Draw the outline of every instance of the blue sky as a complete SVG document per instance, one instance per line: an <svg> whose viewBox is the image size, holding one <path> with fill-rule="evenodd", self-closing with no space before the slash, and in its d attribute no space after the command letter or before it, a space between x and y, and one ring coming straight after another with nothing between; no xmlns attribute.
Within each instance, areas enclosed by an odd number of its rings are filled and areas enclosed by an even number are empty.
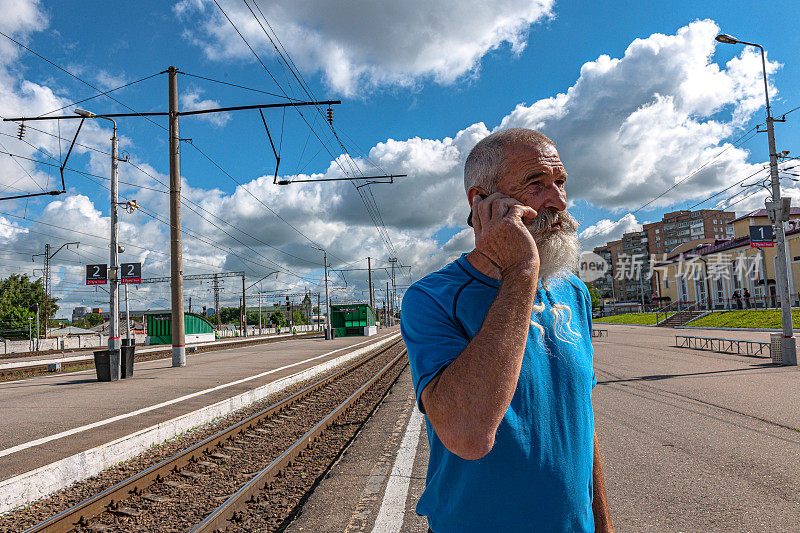
<svg viewBox="0 0 800 533"><path fill-rule="evenodd" d="M244 190L185 142L181 147L185 197L206 219L185 209L185 228L198 238L184 236L187 273L244 269L253 282L274 267L283 271L268 287L319 290L321 260L310 241L330 249L333 264L363 267L368 254L382 266L393 253L413 268L404 285L472 247L459 173L468 149L482 136L502 125L538 127L556 140L570 176L568 191L588 249L669 211L692 205L757 170L767 159L765 134L750 136L735 146L728 146L764 118L759 58L739 47L712 43L717 30L763 44L769 52L774 111L779 114L800 105L797 31L775 20L796 21L800 7L791 2L720 4L716 2L600 3L505 0L501 2L422 3L382 6L371 3L259 2L260 7L317 98L343 100L335 108L335 128L365 175L386 171L410 174L403 183L370 187L393 251L379 233L355 187L347 183L277 186L270 184L275 163L258 113L249 110L213 121L184 117L180 131L248 190ZM242 1L220 2L282 86L274 84L213 3L202 0L146 1L109 6L106 2L45 2L0 0L7 16L0 29L93 85L107 89L177 66L181 71L272 92L291 91L265 36ZM82 264L107 256L103 241L90 236L108 233L108 192L87 177L67 172L69 194L52 198L0 203L0 210L26 219L0 215L3 273L32 271L27 253L50 241L82 240L78 253L66 252L56 271L56 292L68 308L79 303L102 304L105 294L81 292ZM0 112L3 116L41 114L96 92L1 37ZM271 131L282 147L280 175L340 175L330 157L342 154L334 143L320 144L296 112L266 111ZM137 166L164 183L168 175L166 131L142 118L119 120L120 146ZM166 274L167 227L141 213L123 215L122 240L131 243L124 259L144 261L146 276ZM281 99L183 75L178 78L183 106L267 104ZM154 216L167 216L167 205L159 183L126 163L121 165L122 194L138 201ZM2 156L0 190L45 188L57 174L43 166ZM164 111L167 105L167 76L161 75L113 94L136 111ZM70 167L107 177L108 156L79 147L71 157ZM800 111L777 126L778 148L796 151ZM85 126L79 142L107 151L109 134L104 123ZM337 278L339 297L362 298L363 276L358 271ZM148 308L165 304L166 288L140 288L137 304ZM31 146L3 135L3 151L49 160ZM25 139L59 159L59 145L52 137L30 133ZM119 104L102 97L79 105L96 112L125 112ZM645 210L636 209L703 164L704 169ZM737 212L757 207L764 199L757 194L734 205ZM198 299L209 299L207 286L188 287ZM70 138L76 123L63 123L60 135ZM54 225L84 231L80 240ZM13 136L17 127L4 123L0 131ZM57 136L56 123L37 124Z"/></svg>

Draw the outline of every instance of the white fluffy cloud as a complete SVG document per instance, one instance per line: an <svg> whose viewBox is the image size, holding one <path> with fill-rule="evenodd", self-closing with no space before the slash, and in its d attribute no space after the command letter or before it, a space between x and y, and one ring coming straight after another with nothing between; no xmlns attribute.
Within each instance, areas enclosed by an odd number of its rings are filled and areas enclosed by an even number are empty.
<svg viewBox="0 0 800 533"><path fill-rule="evenodd" d="M597 247L605 244L610 241L620 239L624 233L641 230L642 226L633 214L628 213L618 220L603 219L590 226L582 230L579 235L583 250L590 251Z"/></svg>
<svg viewBox="0 0 800 533"><path fill-rule="evenodd" d="M409 86L425 79L447 84L478 69L480 60L487 52L507 44L516 54L525 48L530 25L551 15L553 0L504 0L485 2L477 0L443 1L408 0L389 4L367 0L322 4L309 0L283 0L258 3L271 26L280 29L279 38L303 72L321 71L331 88L349 96L365 88L388 85ZM201 46L210 59L242 58L252 60L253 56L231 25L213 3L207 0L181 0L175 7L177 14L194 17L185 34ZM263 21L259 24L250 11L238 2L220 1L222 7L257 51L271 54L273 49L261 27L271 30Z"/></svg>
<svg viewBox="0 0 800 533"><path fill-rule="evenodd" d="M218 101L210 99L202 99L201 95L203 91L199 89L194 89L181 93L180 98L181 110L186 111L203 110L221 107ZM210 114L197 115L197 118L204 120L216 126L222 127L229 122L231 118L230 113L208 113Z"/></svg>
<svg viewBox="0 0 800 533"><path fill-rule="evenodd" d="M634 208L665 190L678 180L713 159L686 184L661 198L655 205L669 205L680 199L699 198L752 171L744 149L733 147L726 142L763 102L760 57L746 48L722 69L712 60L718 27L712 20L692 22L674 35L655 34L646 39L636 39L619 59L602 56L583 65L579 79L565 93L527 105L520 105L502 121L501 127L529 127L545 131L556 143L570 175L572 196L607 208ZM778 65L769 62L767 70L774 71Z"/></svg>

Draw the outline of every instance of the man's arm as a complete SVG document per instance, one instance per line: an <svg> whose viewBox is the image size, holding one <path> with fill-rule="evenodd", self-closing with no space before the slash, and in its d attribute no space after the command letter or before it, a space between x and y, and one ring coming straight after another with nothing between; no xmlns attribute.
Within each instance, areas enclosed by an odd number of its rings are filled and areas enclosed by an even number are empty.
<svg viewBox="0 0 800 533"><path fill-rule="evenodd" d="M533 304L537 288L539 259L535 243L523 223L523 218L532 218L537 214L533 209L520 205L510 198L492 194L485 200L476 200L473 207L476 236L476 249L499 268L502 279L498 293L488 311L480 329L463 351L426 386L421 395L422 405L437 435L447 449L464 459L473 460L481 458L491 450L494 444L495 434L515 392L530 325Z"/></svg>
<svg viewBox="0 0 800 533"><path fill-rule="evenodd" d="M594 439L593 485L593 511L595 526L595 531L599 533L612 533L614 531L610 514L610 509L607 501L604 483L602 464L597 436L595 432Z"/></svg>

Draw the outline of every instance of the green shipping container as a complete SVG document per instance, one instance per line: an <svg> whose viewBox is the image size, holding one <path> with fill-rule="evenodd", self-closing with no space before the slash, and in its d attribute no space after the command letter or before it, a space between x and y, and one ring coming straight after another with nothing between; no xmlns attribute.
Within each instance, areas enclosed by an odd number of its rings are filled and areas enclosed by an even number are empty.
<svg viewBox="0 0 800 533"><path fill-rule="evenodd" d="M149 338L149 344L156 345L171 344L172 340L171 335L171 314L160 314L156 315L147 315L147 334ZM192 313L184 313L185 335L214 334L213 325L204 316Z"/></svg>
<svg viewBox="0 0 800 533"><path fill-rule="evenodd" d="M342 305L331 305L331 324L335 331L336 337L351 336L363 336L365 327L376 325L376 319L374 311L368 304L346 304Z"/></svg>

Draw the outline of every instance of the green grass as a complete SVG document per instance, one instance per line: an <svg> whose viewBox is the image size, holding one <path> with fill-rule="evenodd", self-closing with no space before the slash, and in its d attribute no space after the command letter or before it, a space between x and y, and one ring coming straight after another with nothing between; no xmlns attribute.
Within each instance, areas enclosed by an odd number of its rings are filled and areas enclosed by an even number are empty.
<svg viewBox="0 0 800 533"><path fill-rule="evenodd" d="M749 328L758 328L781 329L782 325L781 320L781 313L779 309L767 309L765 310L746 310L716 311L688 323L687 326L704 327ZM800 310L793 309L792 314L793 328L800 328Z"/></svg>
<svg viewBox="0 0 800 533"><path fill-rule="evenodd" d="M652 325L656 324L656 313L649 312L651 313L629 313L593 319L593 323L608 323L625 324L648 325ZM663 320L665 318L663 313L659 313L659 320Z"/></svg>

